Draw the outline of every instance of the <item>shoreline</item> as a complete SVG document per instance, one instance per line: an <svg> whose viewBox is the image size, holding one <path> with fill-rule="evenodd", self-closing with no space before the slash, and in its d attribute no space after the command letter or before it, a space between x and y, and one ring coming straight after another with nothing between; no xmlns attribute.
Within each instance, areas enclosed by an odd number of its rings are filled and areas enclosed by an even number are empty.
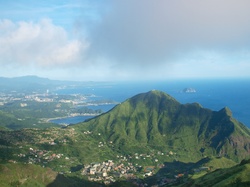
<svg viewBox="0 0 250 187"><path fill-rule="evenodd" d="M85 114L75 115L71 115L60 117L50 118L46 118L40 119L47 123L51 123L52 120L56 120L70 118L78 117L83 116L93 116L94 117L99 115L102 113L98 114L88 113L83 113Z"/></svg>

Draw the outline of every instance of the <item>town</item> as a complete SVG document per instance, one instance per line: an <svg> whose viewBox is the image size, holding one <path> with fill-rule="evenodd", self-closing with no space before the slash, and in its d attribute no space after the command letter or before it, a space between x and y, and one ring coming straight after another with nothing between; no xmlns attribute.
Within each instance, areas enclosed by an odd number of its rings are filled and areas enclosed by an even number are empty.
<svg viewBox="0 0 250 187"><path fill-rule="evenodd" d="M58 94L55 92L51 92L48 90L43 93L31 92L33 93L18 93L14 91L10 93L0 93L0 108L1 112L5 112L6 114L11 113L13 118L16 122L11 124L10 125L6 124L7 127L13 129L28 127L29 128L45 128L50 125L54 126L50 120L70 117L83 116L95 116L100 114L104 112L100 106L108 106L112 107L116 105L117 102L110 100L105 99L92 94ZM8 118L6 121L10 121Z"/></svg>
<svg viewBox="0 0 250 187"><path fill-rule="evenodd" d="M51 167L52 169L60 174L68 175L75 174L89 181L98 182L98 183L107 185L119 181L128 181L138 186L146 186L150 184L150 186L159 186L178 183L178 181L183 180L189 176L189 174L193 173L197 174L203 172L207 172L211 169L208 167L203 167L193 168L184 172L175 173L174 171L167 175L159 173L159 170L164 169L168 169L169 166L161 161L159 161L166 158L166 157L174 159L178 153L170 150L166 152L156 151L152 150L152 153L136 153L123 155L119 154L115 155L115 158L101 161L86 163L88 162L83 163L77 158L66 153L66 154L54 148L61 145L69 145L69 138L74 138L77 134L74 128L70 128L66 131L63 129L59 130L56 128L51 128L53 129L43 131L35 134L35 136L37 143L35 147L31 146L32 144L24 146L18 142L13 142L14 144L19 145L19 153L16 153L16 158L8 161L13 163L22 162L28 164L37 164L43 167ZM113 142L96 142L95 146L97 150L104 149L107 145L111 146ZM92 131L84 131L83 134L87 137L92 135ZM24 136L16 132L15 132L17 137ZM27 129L27 133L29 133L33 130ZM145 165L145 163L153 163L150 165ZM42 147L48 147L43 149Z"/></svg>

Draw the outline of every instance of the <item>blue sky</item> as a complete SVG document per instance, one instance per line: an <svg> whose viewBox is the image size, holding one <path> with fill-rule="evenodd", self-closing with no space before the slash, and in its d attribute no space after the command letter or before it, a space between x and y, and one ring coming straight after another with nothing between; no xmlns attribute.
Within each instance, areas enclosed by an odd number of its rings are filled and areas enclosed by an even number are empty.
<svg viewBox="0 0 250 187"><path fill-rule="evenodd" d="M197 78L250 78L250 10L250 0L212 0L208 1L192 0L177 0L173 1L159 0L120 0L94 0L42 0L38 1L26 0L0 0L0 76L9 77L28 75L36 75L53 79L90 81L95 80L155 80Z"/></svg>

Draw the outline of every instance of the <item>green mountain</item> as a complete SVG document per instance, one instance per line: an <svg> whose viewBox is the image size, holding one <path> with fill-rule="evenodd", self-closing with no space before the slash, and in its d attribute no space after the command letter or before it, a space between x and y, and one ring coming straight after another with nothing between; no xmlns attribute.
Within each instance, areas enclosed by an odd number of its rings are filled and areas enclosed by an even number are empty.
<svg viewBox="0 0 250 187"><path fill-rule="evenodd" d="M197 103L189 104L181 104L173 98L167 94L156 90L140 94L133 97L118 105L110 111L83 124L78 125L79 129L92 131L96 139L100 139L97 135L101 135L102 139L107 142L112 142L112 146L123 153L147 152L151 150L158 150L167 153L175 154L175 159L183 161L191 161L195 162L206 156L225 156L234 160L239 161L249 156L250 148L250 130L232 117L232 113L228 107L224 108L219 111L212 111L203 107Z"/></svg>
<svg viewBox="0 0 250 187"><path fill-rule="evenodd" d="M207 109L196 103L190 104L181 104L166 93L155 91L139 94L127 100L105 113L85 122L63 128L29 129L10 130L0 129L0 182L0 186L63 186L99 186L105 181L115 186L128 186L147 183L151 185L163 183L168 179L175 185L181 185L208 186L203 183L207 180L207 184L218 184L223 178L225 186L234 182L248 184L247 176L250 161L243 160L239 166L233 166L244 159L249 158L250 146L250 130L232 117L232 113L228 107L224 108L219 111L214 111ZM12 116L1 113L3 119L10 120ZM109 170L107 174L109 179L103 177L103 172ZM217 182L211 181L213 176L218 176ZM92 170L97 170L97 174L89 174ZM152 170L151 177L145 174ZM175 177L176 175L183 177L183 180ZM199 173L195 173L196 170L203 170Z"/></svg>

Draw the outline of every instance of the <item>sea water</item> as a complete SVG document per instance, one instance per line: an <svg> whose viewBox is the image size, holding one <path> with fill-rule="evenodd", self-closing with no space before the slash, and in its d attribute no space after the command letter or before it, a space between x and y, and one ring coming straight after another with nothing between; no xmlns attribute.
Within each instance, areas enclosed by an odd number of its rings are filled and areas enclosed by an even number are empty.
<svg viewBox="0 0 250 187"><path fill-rule="evenodd" d="M137 94L147 92L154 89L162 91L172 96L178 101L183 104L196 102L201 104L204 108L208 108L212 110L217 111L227 106L231 109L234 118L235 118L250 128L250 79L228 79L226 80L178 80L158 81L130 82L105 82L96 84L94 83L91 85L79 87L72 89L67 89L58 91L59 94L78 94L76 93L85 94L92 94L96 96L95 99L107 99L115 101L120 103L133 96ZM75 118L70 118L70 123L74 124L83 121L94 116L85 117L87 116L79 116ZM102 111L106 112L116 105L101 105L99 106L93 106L97 109L102 109ZM197 91L193 93L185 93L182 91L186 88L192 88ZM66 117L60 123L68 122Z"/></svg>

